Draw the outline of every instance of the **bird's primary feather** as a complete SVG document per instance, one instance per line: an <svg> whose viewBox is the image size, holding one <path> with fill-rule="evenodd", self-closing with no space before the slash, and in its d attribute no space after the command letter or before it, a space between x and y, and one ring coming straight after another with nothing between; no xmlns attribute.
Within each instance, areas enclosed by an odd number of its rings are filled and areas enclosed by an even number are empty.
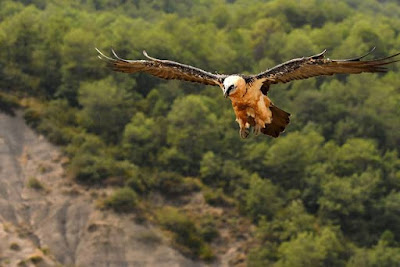
<svg viewBox="0 0 400 267"><path fill-rule="evenodd" d="M313 56L294 59L288 61L254 76L256 79L260 79L267 84L286 83L295 80L304 79L317 76L339 74L356 74L366 72L386 72L388 68L382 67L385 65L399 61L400 60L389 60L399 55L400 53L384 58L373 60L366 60L362 61L361 59L370 54L374 49L368 53L360 57L349 59L332 60L324 57L325 51L319 54Z"/></svg>
<svg viewBox="0 0 400 267"><path fill-rule="evenodd" d="M220 75L211 73L195 67L168 60L163 60L152 58L144 50L143 52L144 56L148 58L148 60L128 60L120 58L112 49L113 58L104 55L101 51L96 48L96 49L99 54L99 58L104 60L116 71L130 73L145 72L163 79L176 79L194 82L203 83L203 84L220 86L227 75Z"/></svg>

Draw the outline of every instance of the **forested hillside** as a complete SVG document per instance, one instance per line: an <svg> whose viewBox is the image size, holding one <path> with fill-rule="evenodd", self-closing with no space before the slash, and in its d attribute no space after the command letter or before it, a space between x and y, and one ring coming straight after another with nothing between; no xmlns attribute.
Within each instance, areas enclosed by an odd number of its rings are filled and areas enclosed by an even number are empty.
<svg viewBox="0 0 400 267"><path fill-rule="evenodd" d="M180 1L160 0L73 0L22 0L18 1L0 0L0 110L11 114L17 106L24 107L27 122L54 143L61 146L69 159L68 170L76 182L95 187L115 186L115 193L100 200L99 208L110 208L118 212L139 213L146 219L161 226L183 253L211 263L218 251L219 226L224 218L215 214L200 216L194 211L181 209L182 197L201 192L208 204L230 210L228 223L233 226L241 219L255 224L255 231L239 228L252 236L245 252L248 266L399 266L400 255L400 63L390 65L388 73L321 77L273 86L268 94L276 105L291 113L291 123L277 140L263 135L241 140L229 100L223 98L220 88L178 81L166 81L143 74L130 75L111 72L97 56L94 46L108 52L111 47L123 58L142 59L141 51L145 49L151 56L190 64L212 72L254 74L295 57L309 56L327 49L328 58L349 58L361 55L377 46L370 58L387 56L400 51L400 3L395 0L325 0L184 0ZM168 205L156 206L152 200L156 193L169 201Z"/></svg>

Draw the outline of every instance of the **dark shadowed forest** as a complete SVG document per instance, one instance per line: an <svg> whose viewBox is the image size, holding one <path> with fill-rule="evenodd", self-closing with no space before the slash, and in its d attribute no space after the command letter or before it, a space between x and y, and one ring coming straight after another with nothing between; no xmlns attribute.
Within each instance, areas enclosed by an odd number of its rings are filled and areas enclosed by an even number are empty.
<svg viewBox="0 0 400 267"><path fill-rule="evenodd" d="M252 237L245 252L247 266L399 266L400 255L400 63L389 65L389 72L381 74L342 75L313 78L272 87L268 95L276 105L291 113L291 122L283 135L276 139L262 135L241 140L230 101L224 98L220 88L179 81L168 81L141 74L130 75L112 72L97 56L96 47L108 53L111 47L123 58L143 60L142 49L157 58L174 60L213 72L254 74L293 58L316 54L327 48L328 58L349 58L362 55L376 45L376 51L368 58L377 58L400 52L400 5L398 1L356 0L325 1L321 0L177 0L73 0L22 0L18 1L0 0L0 109L10 115L19 107L29 125L60 147L68 158L67 170L77 183L95 187L114 187L114 193L101 200L101 208L108 208L121 213L136 213L161 227L172 239L172 243L186 255L207 262L214 260L219 243L221 216L198 216L196 212L181 209L179 198L200 192L209 205L229 210L230 225L242 219L254 225L243 230ZM170 201L168 205L154 207L151 198L155 193Z"/></svg>

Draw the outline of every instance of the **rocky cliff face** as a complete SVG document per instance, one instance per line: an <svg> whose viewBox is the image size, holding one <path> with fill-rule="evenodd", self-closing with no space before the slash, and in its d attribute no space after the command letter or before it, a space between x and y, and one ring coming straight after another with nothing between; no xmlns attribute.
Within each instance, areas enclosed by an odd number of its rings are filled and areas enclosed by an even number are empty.
<svg viewBox="0 0 400 267"><path fill-rule="evenodd" d="M13 117L0 113L0 266L110 266L200 266L205 265L186 258L177 251L168 246L158 229L148 224L136 224L134 215L117 215L111 212L103 212L95 208L94 191L74 184L66 176L62 166L63 158L57 148L47 142L44 138L37 135L26 125L20 115Z"/></svg>

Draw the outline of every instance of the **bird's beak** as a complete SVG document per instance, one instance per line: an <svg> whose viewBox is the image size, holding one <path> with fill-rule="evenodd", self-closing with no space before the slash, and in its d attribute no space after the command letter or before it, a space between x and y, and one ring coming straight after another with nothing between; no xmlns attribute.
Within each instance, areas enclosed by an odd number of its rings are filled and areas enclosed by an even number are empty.
<svg viewBox="0 0 400 267"><path fill-rule="evenodd" d="M228 90L225 90L224 93L224 97L227 98L228 96Z"/></svg>

